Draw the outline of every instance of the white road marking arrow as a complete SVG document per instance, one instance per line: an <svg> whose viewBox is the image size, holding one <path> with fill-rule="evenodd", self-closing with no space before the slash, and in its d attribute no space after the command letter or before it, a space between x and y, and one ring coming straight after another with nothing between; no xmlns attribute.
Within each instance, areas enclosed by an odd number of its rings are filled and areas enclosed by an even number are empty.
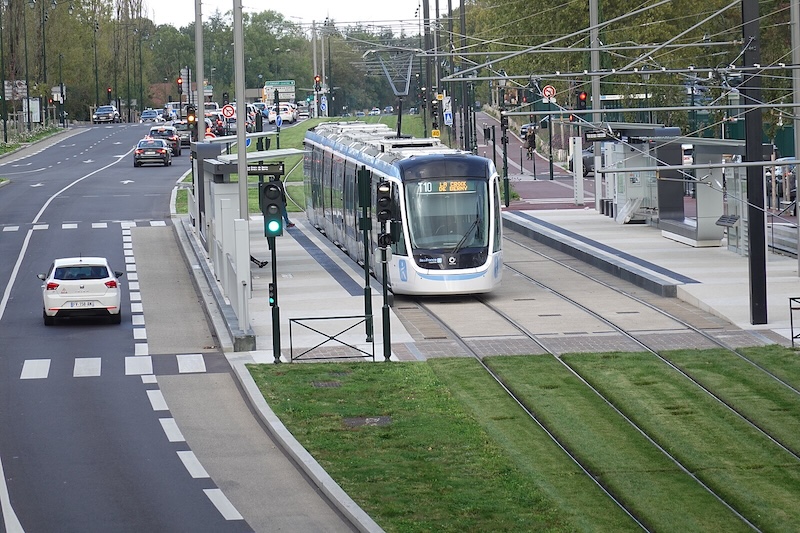
<svg viewBox="0 0 800 533"><path fill-rule="evenodd" d="M94 161L90 159L88 160L84 160L83 163L93 163Z"/></svg>
<svg viewBox="0 0 800 533"><path fill-rule="evenodd" d="M38 183L36 184L32 184L29 186L34 187L40 187L44 185L43 183Z"/></svg>
<svg viewBox="0 0 800 533"><path fill-rule="evenodd" d="M134 183L134 180L122 180L120 183L127 185L127 184Z"/></svg>

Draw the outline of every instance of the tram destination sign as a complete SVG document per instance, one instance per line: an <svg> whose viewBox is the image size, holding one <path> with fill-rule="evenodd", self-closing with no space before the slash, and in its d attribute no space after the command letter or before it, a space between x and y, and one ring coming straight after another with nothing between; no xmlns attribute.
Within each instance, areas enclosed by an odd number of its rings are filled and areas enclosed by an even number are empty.
<svg viewBox="0 0 800 533"><path fill-rule="evenodd" d="M284 175L284 163L277 163L273 164L247 164L247 171L248 175L261 175L280 176Z"/></svg>
<svg viewBox="0 0 800 533"><path fill-rule="evenodd" d="M585 133L585 137L586 141L600 141L615 140L618 138L614 134L606 130L600 129L594 130L587 130Z"/></svg>

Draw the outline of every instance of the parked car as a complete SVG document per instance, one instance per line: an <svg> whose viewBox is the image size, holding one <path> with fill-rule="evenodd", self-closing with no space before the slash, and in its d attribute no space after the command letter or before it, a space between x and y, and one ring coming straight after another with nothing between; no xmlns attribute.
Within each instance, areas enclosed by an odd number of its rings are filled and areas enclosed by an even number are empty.
<svg viewBox="0 0 800 533"><path fill-rule="evenodd" d="M527 137L528 131L530 128L537 129L539 124L535 123L529 123L527 124L523 124L520 128L520 136L523 140Z"/></svg>
<svg viewBox="0 0 800 533"><path fill-rule="evenodd" d="M111 123L116 123L120 121L120 117L116 108L112 105L106 105L102 106L99 106L92 115L92 123L94 124L106 122Z"/></svg>
<svg viewBox="0 0 800 533"><path fill-rule="evenodd" d="M139 123L153 122L163 122L163 118L160 112L156 110L150 109L145 110L141 112Z"/></svg>
<svg viewBox="0 0 800 533"><path fill-rule="evenodd" d="M121 293L119 279L124 273L113 271L107 259L102 257L69 257L55 259L46 273L38 274L38 278L43 281L42 287L43 307L43 321L46 326L54 325L56 318L96 316L109 318L112 323L120 324L122 314L120 309Z"/></svg>
<svg viewBox="0 0 800 533"><path fill-rule="evenodd" d="M181 156L181 140L175 127L170 125L153 126L148 133L147 138L158 139L164 139L170 147L173 156Z"/></svg>
<svg viewBox="0 0 800 533"><path fill-rule="evenodd" d="M363 117L367 115L362 111L357 111L355 114L356 117Z"/></svg>
<svg viewBox="0 0 800 533"><path fill-rule="evenodd" d="M167 166L172 165L172 159L171 148L165 139L143 139L138 142L133 154L133 161L134 167L138 167L144 164L151 163L158 163Z"/></svg>
<svg viewBox="0 0 800 533"><path fill-rule="evenodd" d="M594 146L590 144L590 146L582 150L583 172L583 176L586 177L590 173L594 173L595 168L594 167L595 163L594 156ZM568 166L569 170L573 172L573 160L574 159L570 158Z"/></svg>

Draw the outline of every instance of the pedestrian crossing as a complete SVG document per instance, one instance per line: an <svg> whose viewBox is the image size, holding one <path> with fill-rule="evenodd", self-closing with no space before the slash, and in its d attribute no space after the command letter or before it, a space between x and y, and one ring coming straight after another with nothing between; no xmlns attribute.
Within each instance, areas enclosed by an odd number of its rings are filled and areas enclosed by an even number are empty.
<svg viewBox="0 0 800 533"><path fill-rule="evenodd" d="M8 224L0 226L2 233L25 231L29 230L40 231L55 229L68 230L76 230L84 227L88 227L92 229L105 229L119 227L124 230L134 227L163 227L169 225L168 221L162 220L147 220L125 221L121 220L119 221L97 222L66 222L58 224L41 223L17 225Z"/></svg>
<svg viewBox="0 0 800 533"><path fill-rule="evenodd" d="M117 375L134 376L181 375L189 374L212 373L223 371L220 363L224 361L224 355L219 353L192 354L144 355L126 356L122 365L117 361L103 361L103 357L90 357L25 359L18 378L22 380L36 380L47 379L54 375L68 375L74 378L94 378L103 376L104 367L112 367L111 371Z"/></svg>

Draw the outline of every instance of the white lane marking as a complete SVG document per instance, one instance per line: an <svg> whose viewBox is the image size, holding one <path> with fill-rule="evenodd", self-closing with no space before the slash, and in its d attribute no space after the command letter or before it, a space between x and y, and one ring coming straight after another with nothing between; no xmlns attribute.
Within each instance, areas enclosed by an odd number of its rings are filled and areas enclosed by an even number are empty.
<svg viewBox="0 0 800 533"><path fill-rule="evenodd" d="M11 505L8 488L2 466L2 461L0 458L0 509L2 513L5 527L8 533L19 533L24 531ZM25 238L16 262L6 285L0 304L0 321L3 316L7 307L9 298L31 239L33 229L47 229L48 225L36 225L28 231ZM34 218L32 223L36 224L46 209L53 200L71 187L82 181L119 163L121 158L109 164L97 169L72 182L54 194L48 199ZM126 155L132 153L133 147Z"/></svg>
<svg viewBox="0 0 800 533"><path fill-rule="evenodd" d="M143 311L143 304L141 303L131 303L131 312L134 313L142 313Z"/></svg>
<svg viewBox="0 0 800 533"><path fill-rule="evenodd" d="M147 343L136 343L135 346L135 356L148 356L149 354L149 347Z"/></svg>
<svg viewBox="0 0 800 533"><path fill-rule="evenodd" d="M132 291L140 291L140 286L138 282L129 282L129 289Z"/></svg>
<svg viewBox="0 0 800 533"><path fill-rule="evenodd" d="M178 354L177 358L179 373L202 373L206 372L206 368L202 354Z"/></svg>
<svg viewBox="0 0 800 533"><path fill-rule="evenodd" d="M125 256L125 263L128 264L135 264L135 258L131 256Z"/></svg>
<svg viewBox="0 0 800 533"><path fill-rule="evenodd" d="M49 224L35 224L32 229L35 230L46 230L49 228Z"/></svg>
<svg viewBox="0 0 800 533"><path fill-rule="evenodd" d="M226 520L243 520L242 516L225 496L220 489L204 489L204 492L211 501Z"/></svg>
<svg viewBox="0 0 800 533"><path fill-rule="evenodd" d="M3 230L4 232L17 231L19 230L19 226L7 226L3 228Z"/></svg>
<svg viewBox="0 0 800 533"><path fill-rule="evenodd" d="M121 225L123 229L128 229L132 227L136 227L136 222L134 221L123 221L122 220Z"/></svg>
<svg viewBox="0 0 800 533"><path fill-rule="evenodd" d="M168 407L161 391L157 389L153 390L147 390L147 395L152 407L153 411L167 411Z"/></svg>
<svg viewBox="0 0 800 533"><path fill-rule="evenodd" d="M133 336L135 340L146 340L147 338L146 328L134 328L133 331Z"/></svg>
<svg viewBox="0 0 800 533"><path fill-rule="evenodd" d="M78 225L74 223L63 223L62 225L62 229L66 230L67 229L77 229Z"/></svg>
<svg viewBox="0 0 800 533"><path fill-rule="evenodd" d="M159 421L167 437L169 442L185 442L185 439L177 425L174 418L160 418Z"/></svg>
<svg viewBox="0 0 800 533"><path fill-rule="evenodd" d="M141 377L143 385L144 384L157 384L157 378L155 375L151 374L149 375L142 375Z"/></svg>
<svg viewBox="0 0 800 533"><path fill-rule="evenodd" d="M131 302L141 302L141 294L140 292L131 290L130 295L129 297ZM132 287L129 288L133 289Z"/></svg>
<svg viewBox="0 0 800 533"><path fill-rule="evenodd" d="M164 221L150 221L150 225L156 227L161 227L166 226L166 222Z"/></svg>
<svg viewBox="0 0 800 533"><path fill-rule="evenodd" d="M125 357L125 375L136 375L151 374L153 373L152 366L152 358L149 356L135 356L133 357Z"/></svg>
<svg viewBox="0 0 800 533"><path fill-rule="evenodd" d="M107 228L107 223L92 223L92 228L95 229L103 229Z"/></svg>
<svg viewBox="0 0 800 533"><path fill-rule="evenodd" d="M208 478L210 477L192 451L178 451L177 453L191 477L195 479L202 478Z"/></svg>
<svg viewBox="0 0 800 533"><path fill-rule="evenodd" d="M145 324L144 316L142 315L132 315L131 318L133 327L134 326L144 326Z"/></svg>
<svg viewBox="0 0 800 533"><path fill-rule="evenodd" d="M20 379L44 379L48 377L51 359L37 359L35 360L25 360L20 377Z"/></svg>
<svg viewBox="0 0 800 533"><path fill-rule="evenodd" d="M124 256L133 256L134 254L133 250L131 249L132 247L131 245L131 247L124 249Z"/></svg>
<svg viewBox="0 0 800 533"><path fill-rule="evenodd" d="M126 272L135 272L136 270L136 265L134 264L126 264Z"/></svg>
<svg viewBox="0 0 800 533"><path fill-rule="evenodd" d="M101 358L97 357L90 358L76 358L74 364L73 377L96 377L101 375Z"/></svg>

